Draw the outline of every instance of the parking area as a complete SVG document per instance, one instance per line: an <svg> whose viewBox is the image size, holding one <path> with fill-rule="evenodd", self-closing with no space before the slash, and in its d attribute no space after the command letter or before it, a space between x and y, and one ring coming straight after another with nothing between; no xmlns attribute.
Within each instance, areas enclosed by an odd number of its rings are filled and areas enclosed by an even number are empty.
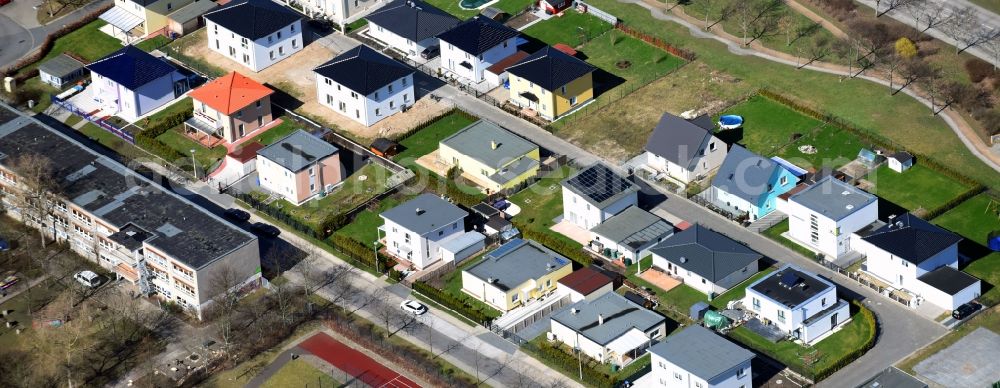
<svg viewBox="0 0 1000 388"><path fill-rule="evenodd" d="M997 360L1000 360L1000 336L987 328L980 327L955 343L922 361L914 367L914 371L923 377L945 387L987 387L1000 379L1000 367Z"/></svg>

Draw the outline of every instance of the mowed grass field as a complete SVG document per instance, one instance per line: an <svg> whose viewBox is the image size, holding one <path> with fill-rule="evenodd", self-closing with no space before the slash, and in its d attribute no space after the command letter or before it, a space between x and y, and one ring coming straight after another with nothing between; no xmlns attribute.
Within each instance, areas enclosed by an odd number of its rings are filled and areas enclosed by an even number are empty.
<svg viewBox="0 0 1000 388"><path fill-rule="evenodd" d="M995 199L985 194L981 194L966 201L945 213L933 219L932 222L955 233L962 235L966 240L959 244L960 253L974 260L962 269L968 273L979 278L984 282L980 301L987 305L1000 303L1000 252L992 252L986 247L988 235L994 231L1000 231L1000 199Z"/></svg>
<svg viewBox="0 0 1000 388"><path fill-rule="evenodd" d="M945 204L962 193L970 189L969 186L928 167L921 165L918 159L915 165L902 173L898 173L888 168L885 164L869 174L866 179L874 183L875 187L872 193L912 211L923 209L930 210Z"/></svg>
<svg viewBox="0 0 1000 388"><path fill-rule="evenodd" d="M539 22L523 30L522 33L550 45L561 43L573 47L578 47L613 28L611 24L592 15L580 13L574 10L566 10L562 16Z"/></svg>

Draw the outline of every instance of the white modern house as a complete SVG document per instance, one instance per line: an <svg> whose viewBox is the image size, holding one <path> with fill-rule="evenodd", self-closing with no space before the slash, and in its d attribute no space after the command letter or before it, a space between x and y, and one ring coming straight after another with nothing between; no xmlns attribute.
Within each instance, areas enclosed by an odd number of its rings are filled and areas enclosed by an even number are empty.
<svg viewBox="0 0 1000 388"><path fill-rule="evenodd" d="M426 193L384 212L380 215L384 222L379 231L387 253L410 263L416 270L421 270L443 259L440 247L448 241L459 237L465 234L465 218L468 212L434 195Z"/></svg>
<svg viewBox="0 0 1000 388"><path fill-rule="evenodd" d="M414 70L364 45L360 45L343 53L314 69L317 83L317 102L365 126L370 126L396 113L413 104L415 100L413 81Z"/></svg>
<svg viewBox="0 0 1000 388"><path fill-rule="evenodd" d="M484 71L492 65L514 54L517 50L516 40L519 35L518 31L485 17L477 15L438 35L441 50L440 69L445 72L475 83L484 82Z"/></svg>
<svg viewBox="0 0 1000 388"><path fill-rule="evenodd" d="M728 149L728 145L714 135L714 126L709 116L701 116L691 121L668 113L664 113L648 139L642 156L644 165L685 185L699 178L706 177L718 169L725 159Z"/></svg>
<svg viewBox="0 0 1000 388"><path fill-rule="evenodd" d="M564 209L563 219L581 228L589 230L629 207L638 205L638 188L635 184L620 176L604 164L597 163L583 170L562 182L563 209Z"/></svg>
<svg viewBox="0 0 1000 388"><path fill-rule="evenodd" d="M303 0L298 2L294 2L290 0L279 0L290 8L291 4L297 3L304 8L304 12L311 18L329 20L340 25L342 31L344 25L360 18L367 12L374 9L385 0Z"/></svg>
<svg viewBox="0 0 1000 388"><path fill-rule="evenodd" d="M293 205L299 205L324 193L328 193L343 181L343 173L338 148L322 139L300 129L257 151L256 168L261 188L281 196Z"/></svg>
<svg viewBox="0 0 1000 388"><path fill-rule="evenodd" d="M623 296L611 291L591 300L583 299L550 316L551 333L550 339L580 350L585 355L600 362L621 366L626 365L644 354L644 350L666 335L666 318L630 301Z"/></svg>
<svg viewBox="0 0 1000 388"><path fill-rule="evenodd" d="M171 64L133 46L129 45L88 65L87 68L91 73L93 99L101 106L101 115L120 117L130 122L136 121L140 117L170 102L187 92L189 86L188 79L180 73Z"/></svg>
<svg viewBox="0 0 1000 388"><path fill-rule="evenodd" d="M761 254L726 236L697 224L679 232L664 240L650 249L653 264L670 275L682 279L684 283L706 294L711 298L748 279L759 271L759 261L763 258Z"/></svg>
<svg viewBox="0 0 1000 388"><path fill-rule="evenodd" d="M755 356L754 353L729 341L710 330L698 325L692 325L668 337L650 348L652 370L636 381L635 387L689 387L712 388L750 388L752 384L751 362Z"/></svg>
<svg viewBox="0 0 1000 388"><path fill-rule="evenodd" d="M409 56L416 56L429 47L438 45L439 41L437 35L448 30L458 24L460 20L449 14L429 4L419 0L394 0L364 17L368 22L368 35L394 49Z"/></svg>
<svg viewBox="0 0 1000 388"><path fill-rule="evenodd" d="M814 274L786 265L771 274L756 281L748 286L742 304L764 324L774 325L792 338L808 343L812 343L827 333L850 321L849 304L837 296L836 285Z"/></svg>
<svg viewBox="0 0 1000 388"><path fill-rule="evenodd" d="M787 212L789 219L789 235L793 241L809 249L823 254L832 260L842 257L852 251L851 242L852 234L875 222L878 216L878 198L873 195L840 180L827 176L809 187L789 197L787 203Z"/></svg>
<svg viewBox="0 0 1000 388"><path fill-rule="evenodd" d="M948 231L910 214L910 212L898 217L894 217L885 225L863 236L856 234L853 237L852 247L866 256L866 271L897 288L904 289L945 310L951 310L980 296L981 285L979 280L958 270L958 245L962 238Z"/></svg>
<svg viewBox="0 0 1000 388"><path fill-rule="evenodd" d="M268 0L239 0L203 15L206 22L207 42L210 49L235 61L253 71L258 72L284 59L301 50L304 46L301 16L293 11Z"/></svg>

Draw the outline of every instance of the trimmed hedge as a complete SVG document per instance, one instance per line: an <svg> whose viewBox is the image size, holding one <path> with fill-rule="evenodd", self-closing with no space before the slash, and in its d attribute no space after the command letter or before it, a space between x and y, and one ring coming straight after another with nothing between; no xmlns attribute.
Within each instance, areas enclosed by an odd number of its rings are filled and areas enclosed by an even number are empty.
<svg viewBox="0 0 1000 388"><path fill-rule="evenodd" d="M977 195L986 191L986 187L981 185L977 185L972 188L953 198L944 204L936 208L929 210L924 214L924 218L928 220L935 218L956 207L967 200Z"/></svg>
<svg viewBox="0 0 1000 388"><path fill-rule="evenodd" d="M518 221L516 217L512 222L521 232L523 237L526 239L534 240L579 264L585 267L593 264L594 258L586 253L581 249L551 235L531 229L526 224Z"/></svg>
<svg viewBox="0 0 1000 388"><path fill-rule="evenodd" d="M826 368L812 374L813 381L820 381L826 378L858 359L874 346L879 335L879 329L873 312L865 307L857 301L850 302L858 308L862 319L871 331L872 335L861 347L845 355Z"/></svg>
<svg viewBox="0 0 1000 388"><path fill-rule="evenodd" d="M379 253L376 261L376 255L373 247L368 246L349 237L341 235L332 235L329 240L334 248L348 256L352 259L362 264L375 269L380 273L385 273L389 267L389 263L391 259Z"/></svg>
<svg viewBox="0 0 1000 388"><path fill-rule="evenodd" d="M490 319L482 312L478 309L453 296L438 289L422 281L415 281L412 285L412 289L427 297L441 305L453 310L473 321L488 327Z"/></svg>
<svg viewBox="0 0 1000 388"><path fill-rule="evenodd" d="M163 121L140 132L135 137L135 141L137 145L151 153L173 163L188 157L157 139L161 135L167 131L182 124L194 114L190 111L184 111L165 117Z"/></svg>
<svg viewBox="0 0 1000 388"><path fill-rule="evenodd" d="M470 207L482 201L481 195L468 193L459 188L456 182L462 171L456 166L449 169L446 174L446 195L457 203Z"/></svg>
<svg viewBox="0 0 1000 388"><path fill-rule="evenodd" d="M4 69L2 73L6 76L11 76L15 73L28 66L41 60L50 53L56 40L74 31L95 20L103 13L112 7L113 3L93 11L77 21L64 25L59 29L48 35L34 53L25 57ZM32 71L33 76L38 74L37 71ZM17 80L22 81L30 77Z"/></svg>
<svg viewBox="0 0 1000 388"><path fill-rule="evenodd" d="M559 345L546 342L539 344L535 342L527 342L522 345L522 348L528 350L531 354L537 358L545 359L543 363L559 369L567 376L573 376L574 380L578 379L580 372L580 361L576 355L570 354L559 347ZM589 367L582 368L583 380L584 385L605 388L611 388L615 386L617 378Z"/></svg>

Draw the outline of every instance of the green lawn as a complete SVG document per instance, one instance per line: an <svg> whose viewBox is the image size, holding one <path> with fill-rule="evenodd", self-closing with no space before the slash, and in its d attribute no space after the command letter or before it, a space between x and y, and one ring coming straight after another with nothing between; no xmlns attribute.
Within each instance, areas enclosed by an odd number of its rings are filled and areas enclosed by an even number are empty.
<svg viewBox="0 0 1000 388"><path fill-rule="evenodd" d="M854 312L852 320L838 331L808 348L790 341L784 340L777 343L772 343L755 333L741 326L731 331L729 337L751 348L763 351L767 354L773 355L781 363L791 367L814 372L828 368L837 360L844 355L862 347L867 339L875 335L865 323L861 312ZM814 352L818 358L814 364L809 367L804 366L802 356Z"/></svg>
<svg viewBox="0 0 1000 388"><path fill-rule="evenodd" d="M379 208L373 211L368 209L359 212L351 222L342 228L336 231L335 234L346 236L363 243L367 245L379 238L377 228L384 224L384 220L379 215L379 214L400 204L400 201L391 197L380 201Z"/></svg>
<svg viewBox="0 0 1000 388"><path fill-rule="evenodd" d="M789 220L787 219L782 221L761 233L763 235L770 238L808 258L812 258L816 257L816 253L782 236L782 234L789 230Z"/></svg>
<svg viewBox="0 0 1000 388"><path fill-rule="evenodd" d="M135 47L147 52L150 52L163 46L170 43L170 39L162 35L158 35L152 38L147 39L135 44Z"/></svg>
<svg viewBox="0 0 1000 388"><path fill-rule="evenodd" d="M483 254L474 258L468 259L444 277L444 284L441 290L456 298L463 301L473 307L478 309L488 317L492 319L501 315L500 311L484 302L474 298L462 291L462 271L469 268L482 261Z"/></svg>
<svg viewBox="0 0 1000 388"><path fill-rule="evenodd" d="M461 129L476 121L461 112L456 111L442 116L437 119L431 124L400 141L404 150L392 159L410 165L413 160L430 153L438 148L440 141L455 133Z"/></svg>
<svg viewBox="0 0 1000 388"><path fill-rule="evenodd" d="M587 62L605 71L629 81L637 80L643 83L650 82L654 79L683 64L684 60L637 39L615 30L590 41L578 49ZM620 68L617 64L621 61L627 61L631 64L626 68ZM600 74L595 74L595 83L600 82L601 78Z"/></svg>
<svg viewBox="0 0 1000 388"><path fill-rule="evenodd" d="M477 9L463 9L459 4L460 0L427 0L426 2L457 17L462 20L464 20L476 15L481 11ZM489 6L500 9L512 15L518 13L533 2L530 0L501 0Z"/></svg>
<svg viewBox="0 0 1000 388"><path fill-rule="evenodd" d="M66 52L72 53L81 57L86 60L91 62L101 58L123 47L120 41L98 30L107 23L98 19L56 40L53 45L51 50L39 61L22 69L20 73L33 69L39 64L47 60Z"/></svg>
<svg viewBox="0 0 1000 388"><path fill-rule="evenodd" d="M930 109L904 94L891 95L885 86L858 79L841 80L839 76L806 70L795 70L791 67L760 58L732 54L724 44L708 39L694 38L687 29L676 23L655 19L648 10L637 5L621 3L616 0L591 0L592 5L615 15L631 27L657 37L696 54L699 62L708 66L704 72L713 74L713 78L738 80L753 88L768 88L839 117L860 128L868 128L918 154L929 155L956 170L964 172L994 188L1000 188L1000 174L986 166L970 153L943 121L930 116Z"/></svg>
<svg viewBox="0 0 1000 388"><path fill-rule="evenodd" d="M13 312L5 317L7 321L15 321L19 323L19 327L29 329L20 335L16 334L15 329L0 325L0 348L9 349L23 345L28 345L27 341L34 337L31 334L32 321L28 314L29 299L34 312L43 307L54 298L64 289L64 285L49 278L26 291L0 305L1 311L12 310ZM35 316L36 320L44 317Z"/></svg>
<svg viewBox="0 0 1000 388"><path fill-rule="evenodd" d="M122 139L110 132L92 123L88 122L77 131L91 139L105 146L128 159L134 159L140 157L146 157L150 156L146 152Z"/></svg>
<svg viewBox="0 0 1000 388"><path fill-rule="evenodd" d="M561 234L555 232L550 229L554 224L553 220L563 214L561 182L576 172L571 167L565 166L560 169L550 173L532 185L511 197L510 200L521 208L521 212L514 217L514 221L520 227L528 228L537 232L547 234L565 242L575 247L583 247L579 243Z"/></svg>
<svg viewBox="0 0 1000 388"><path fill-rule="evenodd" d="M889 169L887 165L883 165L868 175L867 179L876 184L873 193L885 199L912 211L922 208L929 210L943 205L963 192L967 191L970 187L930 168L920 164L918 160L914 166L902 173L898 173Z"/></svg>
<svg viewBox="0 0 1000 388"><path fill-rule="evenodd" d="M137 124L144 128L148 128L156 126L168 118L182 112L193 112L193 100L189 97L185 97L170 103L172 104L159 111L140 120Z"/></svg>
<svg viewBox="0 0 1000 388"><path fill-rule="evenodd" d="M722 309L726 308L727 303L734 300L742 299L745 295L745 289L754 282L770 274L777 269L773 267L769 267L764 269L756 274L720 295L710 302L710 305L718 309Z"/></svg>
<svg viewBox="0 0 1000 388"><path fill-rule="evenodd" d="M338 387L341 383L304 360L300 358L288 362L264 383L260 386L264 388L301 387Z"/></svg>
<svg viewBox="0 0 1000 388"><path fill-rule="evenodd" d="M292 204L283 199L276 200L271 204L287 212L293 217L308 226L317 229L328 216L347 211L367 201L376 195L384 192L387 188L387 182L392 173L382 166L374 163L369 163L345 179L341 185L328 195L311 200L298 206Z"/></svg>
<svg viewBox="0 0 1000 388"><path fill-rule="evenodd" d="M269 145L299 129L304 127L291 118L286 116L280 118L283 120L281 124L269 129L263 133L256 136L251 140L247 141L241 144L249 144L253 142L258 142L264 145Z"/></svg>
<svg viewBox="0 0 1000 388"><path fill-rule="evenodd" d="M42 82L39 77L32 77L24 82L20 87L22 92L27 93L36 103L32 110L34 113L41 113L51 106L51 96L59 94L60 90L59 90L52 86Z"/></svg>
<svg viewBox="0 0 1000 388"><path fill-rule="evenodd" d="M181 133L181 127L176 129L168 130L156 138L158 140L177 151L182 155L191 156L191 149L195 150L194 155L200 169L205 170L210 168L226 156L226 147L221 145L212 148L208 148ZM167 161L183 165L190 162L188 159L181 161Z"/></svg>
<svg viewBox="0 0 1000 388"><path fill-rule="evenodd" d="M523 30L522 33L537 39L549 45L554 45L560 42L571 47L577 47L613 28L611 24L589 14L583 14L573 10L567 10L562 17L555 17L545 21L539 22Z"/></svg>
<svg viewBox="0 0 1000 388"><path fill-rule="evenodd" d="M979 300L987 305L992 305L1000 303L1000 252L991 252L985 247L988 234L993 231L1000 231L1000 213L996 206L1000 206L1000 200L996 200L994 208L990 209L990 197L986 194L981 194L966 201L931 221L936 224L961 235L968 239L960 244L960 252L976 259L962 270L983 280L983 288L984 292Z"/></svg>
<svg viewBox="0 0 1000 388"><path fill-rule="evenodd" d="M807 169L813 167L818 170L823 166L839 167L854 159L862 146L860 142L855 136L826 125L820 121L804 115L778 102L762 96L755 96L742 103L726 109L722 114L741 115L744 119L744 125L741 129L721 131L718 136L729 142L737 142L754 152L766 156L780 156L799 166ZM809 144L817 148L816 154L804 154L797 147ZM793 135L799 139L793 141Z"/></svg>

